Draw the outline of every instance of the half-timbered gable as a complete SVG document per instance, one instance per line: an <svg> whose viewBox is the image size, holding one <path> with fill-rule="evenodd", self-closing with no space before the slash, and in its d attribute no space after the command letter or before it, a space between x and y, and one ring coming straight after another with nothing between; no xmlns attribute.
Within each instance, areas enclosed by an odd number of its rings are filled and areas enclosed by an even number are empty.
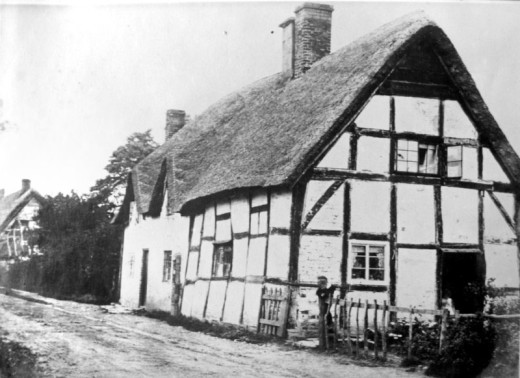
<svg viewBox="0 0 520 378"><path fill-rule="evenodd" d="M468 299L468 287L482 284L486 277L494 277L500 286L518 287L516 250L518 203L514 201L520 182L520 160L487 108L457 52L442 30L422 14L412 14L388 24L330 55L330 18L332 6L308 3L297 8L295 18L284 21L284 72L261 80L221 100L185 126L177 127L168 140L132 170L123 207L114 221L126 223L123 268L122 300L129 304L168 309L189 316L247 326L283 336L287 324L302 324L317 317L316 278L323 275L340 287L337 294L355 299L385 301L394 305L439 308L443 297L450 296L461 311L474 311L476 302ZM173 258L179 252L177 283L162 281ZM147 273L162 266L156 279Z"/></svg>

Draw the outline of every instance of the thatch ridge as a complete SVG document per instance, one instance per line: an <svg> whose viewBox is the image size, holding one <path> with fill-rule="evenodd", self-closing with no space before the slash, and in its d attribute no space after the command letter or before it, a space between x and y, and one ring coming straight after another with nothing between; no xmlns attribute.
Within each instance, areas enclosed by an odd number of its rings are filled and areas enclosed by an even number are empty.
<svg viewBox="0 0 520 378"><path fill-rule="evenodd" d="M136 166L132 172L133 189L140 213L148 213L164 161L167 169L168 200L170 212L184 210L201 198L245 188L294 185L317 158L328 139L355 119L357 113L391 71L408 47L424 38L428 39L445 62L454 82L464 97L480 131L489 141L512 182L518 183L520 176L520 160L499 128L483 101L471 77L451 43L442 30L422 13L415 13L389 23L315 63L302 77L292 80L279 74L268 77L226 97L209 108Z"/></svg>

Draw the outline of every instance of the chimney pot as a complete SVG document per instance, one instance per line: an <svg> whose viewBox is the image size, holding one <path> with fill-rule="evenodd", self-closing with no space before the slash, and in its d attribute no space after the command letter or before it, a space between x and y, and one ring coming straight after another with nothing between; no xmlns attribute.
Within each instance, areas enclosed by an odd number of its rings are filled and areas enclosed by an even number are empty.
<svg viewBox="0 0 520 378"><path fill-rule="evenodd" d="M22 191L24 192L30 189L31 187L31 180L27 179L22 179Z"/></svg>
<svg viewBox="0 0 520 378"><path fill-rule="evenodd" d="M186 113L182 110L171 109L167 110L166 117L165 137L165 141L169 140L169 139L185 125L186 119Z"/></svg>

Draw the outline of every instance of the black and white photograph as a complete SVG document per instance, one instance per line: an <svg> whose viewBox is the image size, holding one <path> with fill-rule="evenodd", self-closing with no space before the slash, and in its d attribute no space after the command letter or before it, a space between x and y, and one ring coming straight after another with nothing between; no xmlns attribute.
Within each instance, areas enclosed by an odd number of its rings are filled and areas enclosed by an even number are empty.
<svg viewBox="0 0 520 378"><path fill-rule="evenodd" d="M0 0L0 377L319 377L410 377L487 378L520 377L520 1L341 1L239 2Z"/></svg>

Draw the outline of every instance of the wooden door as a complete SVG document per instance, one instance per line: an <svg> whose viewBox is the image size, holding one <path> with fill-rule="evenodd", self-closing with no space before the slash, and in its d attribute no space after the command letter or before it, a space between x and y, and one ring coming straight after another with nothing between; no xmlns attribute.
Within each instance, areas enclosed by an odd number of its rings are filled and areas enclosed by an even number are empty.
<svg viewBox="0 0 520 378"><path fill-rule="evenodd" d="M140 285L139 300L139 307L140 307L144 306L146 302L147 291L147 287L148 265L148 258L149 252L148 248L143 250L142 258L141 281Z"/></svg>

